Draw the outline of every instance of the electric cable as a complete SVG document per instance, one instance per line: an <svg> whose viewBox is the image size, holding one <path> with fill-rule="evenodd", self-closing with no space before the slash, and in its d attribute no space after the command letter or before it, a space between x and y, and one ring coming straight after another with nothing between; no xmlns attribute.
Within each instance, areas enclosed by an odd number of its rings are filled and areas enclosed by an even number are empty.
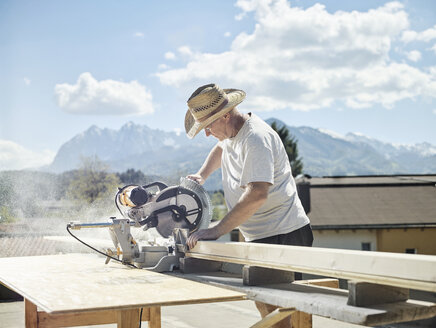
<svg viewBox="0 0 436 328"><path fill-rule="evenodd" d="M71 232L69 228L70 228L68 224L66 227L66 228L69 234L78 241L84 245L88 247L98 253L105 256L105 257L109 257L111 259L119 262L123 264L128 265L134 268L138 268L138 267L130 263L123 262L123 261L119 259L109 255L97 249L83 241L76 236Z"/></svg>

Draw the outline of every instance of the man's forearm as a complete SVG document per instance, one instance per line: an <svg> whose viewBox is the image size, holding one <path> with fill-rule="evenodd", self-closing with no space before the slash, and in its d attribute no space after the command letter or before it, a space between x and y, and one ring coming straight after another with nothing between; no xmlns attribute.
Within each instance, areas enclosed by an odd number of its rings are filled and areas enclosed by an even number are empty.
<svg viewBox="0 0 436 328"><path fill-rule="evenodd" d="M265 183L256 183L253 185L249 185L244 193L241 197L238 202L232 210L221 220L219 224L214 227L217 231L217 235L221 236L231 231L238 226L243 223L247 220L263 205L267 198L269 184Z"/></svg>

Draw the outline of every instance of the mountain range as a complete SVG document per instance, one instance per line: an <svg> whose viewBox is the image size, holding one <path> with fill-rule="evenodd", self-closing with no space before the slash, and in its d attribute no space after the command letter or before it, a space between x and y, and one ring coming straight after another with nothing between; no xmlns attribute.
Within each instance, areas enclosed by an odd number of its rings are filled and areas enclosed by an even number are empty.
<svg viewBox="0 0 436 328"><path fill-rule="evenodd" d="M61 146L53 162L46 170L53 172L61 172L77 168L82 157L96 156L108 165L112 171L119 172L132 168L143 171L147 175L169 176L174 175L183 175L197 171L211 148L216 142L215 138L207 138L202 133L192 140L188 139L184 133L169 132L130 122L116 130L106 128L102 129L94 125L85 131L77 135ZM275 121L278 127L285 125L298 142L299 155L302 159L304 173L314 176L353 175L419 174L436 173L436 146L425 142L413 145L395 145L354 133L341 136L332 132L305 126L301 127L287 126L284 122L271 118L266 121L270 124ZM221 178L217 176L212 179L217 181Z"/></svg>

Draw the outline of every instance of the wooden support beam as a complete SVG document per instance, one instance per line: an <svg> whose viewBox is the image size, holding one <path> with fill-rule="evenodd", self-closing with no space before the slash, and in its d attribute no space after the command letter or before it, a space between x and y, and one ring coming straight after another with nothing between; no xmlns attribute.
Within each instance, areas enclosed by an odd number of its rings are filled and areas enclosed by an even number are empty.
<svg viewBox="0 0 436 328"><path fill-rule="evenodd" d="M293 328L312 328L312 314L300 311L296 311L291 318ZM310 285L326 287L333 288L339 288L339 283L338 279L325 278L321 279L301 280L293 282L302 285Z"/></svg>
<svg viewBox="0 0 436 328"><path fill-rule="evenodd" d="M291 314L295 312L295 308L279 308L277 309L266 316L261 320L255 324L250 327L252 328L267 328L290 316Z"/></svg>
<svg viewBox="0 0 436 328"><path fill-rule="evenodd" d="M142 314L141 321L150 321L151 316L150 311L151 313L151 308L149 307L145 307L147 308L142 308Z"/></svg>
<svg viewBox="0 0 436 328"><path fill-rule="evenodd" d="M436 256L412 254L405 254L357 251L309 247L277 245L250 243L200 241L193 249L186 253L186 256L197 258L284 270L308 273L326 276L374 283L436 292Z"/></svg>
<svg viewBox="0 0 436 328"><path fill-rule="evenodd" d="M378 304L382 304L405 301L409 299L409 289L405 288L374 284L364 282L360 282L348 281L348 288L349 292L347 304L355 306L369 306Z"/></svg>
<svg viewBox="0 0 436 328"><path fill-rule="evenodd" d="M25 299L25 327L28 328L38 328L38 324L37 307L36 305L27 299Z"/></svg>
<svg viewBox="0 0 436 328"><path fill-rule="evenodd" d="M220 271L223 263L214 261L183 257L179 259L180 265L180 271L184 273L207 272L213 272Z"/></svg>
<svg viewBox="0 0 436 328"><path fill-rule="evenodd" d="M292 324L292 328L311 328L313 327L312 322L312 316L311 314L299 311L296 311L296 312L292 314L291 320Z"/></svg>
<svg viewBox="0 0 436 328"><path fill-rule="evenodd" d="M253 266L249 266L245 265L242 271L243 284L249 286L261 285L283 283L290 283L294 281L294 273L290 271L279 270L266 268L262 267Z"/></svg>
<svg viewBox="0 0 436 328"><path fill-rule="evenodd" d="M117 328L127 328L138 327L139 325L139 309L129 309L125 310L121 310L117 311Z"/></svg>
<svg viewBox="0 0 436 328"><path fill-rule="evenodd" d="M121 310L107 310L91 312L75 313L51 314L41 311L37 311L37 307L32 303L26 299L25 305L26 317L26 328L40 328L63 327L85 326L92 325L99 325L117 323L119 327L131 327L130 324L136 327L139 322L139 309ZM161 316L160 307L152 307L150 308L143 308L141 321L149 321L149 328L161 328Z"/></svg>
<svg viewBox="0 0 436 328"><path fill-rule="evenodd" d="M106 310L108 311L87 312L79 314L75 313L57 314L49 314L42 311L38 311L38 328L63 327L83 326L90 325L96 325L116 323L117 321L117 312L113 310Z"/></svg>
<svg viewBox="0 0 436 328"><path fill-rule="evenodd" d="M151 307L150 309L150 313L149 328L161 328L161 308L159 307Z"/></svg>

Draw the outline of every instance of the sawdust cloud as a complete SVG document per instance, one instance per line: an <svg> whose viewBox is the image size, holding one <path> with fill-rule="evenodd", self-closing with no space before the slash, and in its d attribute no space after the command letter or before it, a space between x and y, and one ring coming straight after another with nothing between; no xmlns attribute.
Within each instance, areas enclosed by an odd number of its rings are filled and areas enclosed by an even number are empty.
<svg viewBox="0 0 436 328"><path fill-rule="evenodd" d="M35 176L27 172L15 173L8 176L1 172L0 207L6 207L14 219L7 222L5 217L0 218L0 256L44 255L48 253L94 252L92 250L84 246L69 235L66 229L67 224L72 221L78 221L82 223L100 223L107 222L110 217L122 217L116 208L114 201L115 190L109 198L89 204L81 203L58 197L60 189L66 186L60 186L58 180L46 178L41 181L36 181ZM113 245L107 228L93 228L73 231L76 236L87 241L98 249L104 250ZM144 231L140 228L132 228L131 232L134 238L139 241L156 240L160 235L153 229ZM19 239L19 251L12 249L10 245L16 245ZM47 242L51 243L48 248Z"/></svg>

